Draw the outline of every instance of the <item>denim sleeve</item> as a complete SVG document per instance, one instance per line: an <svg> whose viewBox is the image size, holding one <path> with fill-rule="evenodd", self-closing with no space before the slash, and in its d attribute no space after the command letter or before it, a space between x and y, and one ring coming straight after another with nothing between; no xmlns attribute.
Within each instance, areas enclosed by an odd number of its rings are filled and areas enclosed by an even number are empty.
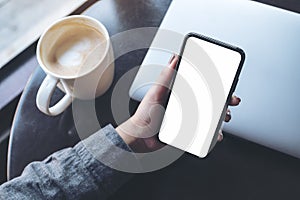
<svg viewBox="0 0 300 200"><path fill-rule="evenodd" d="M123 141L112 126L108 125L96 133L84 140L80 142L74 147L61 150L51 155L43 161L39 162L34 162L28 165L24 170L21 176L7 182L0 186L0 199L20 199L24 200L29 199L31 200L36 199L105 199L131 178L132 174L119 171L109 167L99 160L109 160L111 165L120 160L124 160L122 151L116 151L116 146L128 152L130 149Z"/></svg>

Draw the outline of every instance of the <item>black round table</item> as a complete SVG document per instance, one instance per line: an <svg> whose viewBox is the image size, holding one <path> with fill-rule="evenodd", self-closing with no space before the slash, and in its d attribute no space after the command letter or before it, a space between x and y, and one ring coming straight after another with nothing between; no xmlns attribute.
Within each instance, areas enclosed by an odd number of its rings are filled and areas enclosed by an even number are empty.
<svg viewBox="0 0 300 200"><path fill-rule="evenodd" d="M300 177L298 171L300 164L298 160L229 135L227 135L222 143L217 145L213 153L205 159L199 159L186 153L178 160L166 168L150 173L136 175L130 182L125 185L111 198L116 199L218 199L284 199L292 195L300 195L296 182L300 182L295 176ZM37 66L22 95L15 116L11 132L8 161L8 175L10 179L20 175L26 165L33 161L42 160L55 151L75 145L79 140L74 124L71 107L61 114L55 117L49 117L40 112L35 105L36 93L46 74ZM111 37L124 31L144 27L158 27L162 20L171 0L102 0L89 8L84 14L94 17L103 23L108 30ZM110 103L113 87L124 73L133 68L140 65L148 49L144 48L129 52L117 58L115 62L115 77L111 88L102 96L96 99L96 108L99 121L102 126L110 123L116 126L110 107ZM133 38L126 40L113 41L114 52L124 48L129 48L142 38L149 46L156 32L152 31L146 34L141 38ZM131 100L129 108L133 113L139 103ZM63 95L58 89L53 96L52 101L59 99ZM291 183L287 188L286 183ZM128 81L133 81L133 77Z"/></svg>
<svg viewBox="0 0 300 200"><path fill-rule="evenodd" d="M22 94L16 113L11 133L9 152L9 179L18 176L29 162L43 159L49 154L65 147L74 146L79 140L74 125L71 106L59 116L53 117L46 116L37 109L35 102L37 92L45 76L45 74L38 65ZM128 1L120 0L105 0L95 3L82 14L94 17L105 25L111 37L113 37L125 31L142 27L158 27L171 1L149 0L145 1L133 0ZM137 66L141 63L146 52L146 49L139 49L129 52L115 59L115 75L113 84L107 92L102 96L96 99L96 108L99 113L98 117L101 125L103 126L109 123L116 125L112 116L110 105L110 100L113 88L116 83L123 74L132 68ZM112 41L113 48L116 54L123 49L129 48L137 42L140 42L135 38L124 38L124 40L120 40L121 36ZM144 43L150 45L155 33L153 32L143 36ZM61 98L63 94L58 88L54 94L51 101L54 102ZM137 103L131 102L133 109Z"/></svg>

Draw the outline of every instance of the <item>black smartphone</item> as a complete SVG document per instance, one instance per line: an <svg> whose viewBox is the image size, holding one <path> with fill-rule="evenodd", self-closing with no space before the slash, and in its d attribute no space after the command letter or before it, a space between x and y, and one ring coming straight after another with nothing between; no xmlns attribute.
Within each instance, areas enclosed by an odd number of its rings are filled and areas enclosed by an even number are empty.
<svg viewBox="0 0 300 200"><path fill-rule="evenodd" d="M195 33L190 33L186 35L183 43L176 68L176 74L173 79L171 91L166 106L166 110L159 134L160 141L200 157L204 158L215 145L219 131L226 113L229 102L237 85L245 58L245 54L242 49L208 37Z"/></svg>

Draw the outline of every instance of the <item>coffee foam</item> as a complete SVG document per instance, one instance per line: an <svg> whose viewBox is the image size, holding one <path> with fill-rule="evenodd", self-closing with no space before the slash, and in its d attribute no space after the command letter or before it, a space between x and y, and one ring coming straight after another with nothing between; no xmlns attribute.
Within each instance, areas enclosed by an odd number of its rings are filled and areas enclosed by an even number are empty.
<svg viewBox="0 0 300 200"><path fill-rule="evenodd" d="M80 24L69 24L59 28L64 29L63 33L56 41L49 52L44 61L48 69L54 73L63 76L76 76L84 73L92 69L101 59L104 55L107 44L104 35L95 29L86 25Z"/></svg>

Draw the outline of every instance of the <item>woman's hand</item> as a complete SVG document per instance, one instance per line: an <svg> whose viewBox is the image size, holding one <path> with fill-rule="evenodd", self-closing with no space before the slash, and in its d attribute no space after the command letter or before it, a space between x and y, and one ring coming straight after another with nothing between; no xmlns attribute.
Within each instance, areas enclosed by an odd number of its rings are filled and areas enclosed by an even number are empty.
<svg viewBox="0 0 300 200"><path fill-rule="evenodd" d="M145 152L154 151L164 146L164 144L159 141L156 135L159 131L163 118L164 113L164 109L163 105L166 101L172 78L175 71L176 64L178 60L178 56L173 56L168 67L165 68L161 73L156 83L152 86L143 99L134 115L129 119L116 128L116 130L125 142L130 146L133 151L138 152ZM241 99L235 96L233 96L230 102L229 106L236 106L240 103ZM229 122L231 118L230 110L228 108L224 122ZM223 139L223 135L221 129L218 138L219 142Z"/></svg>

